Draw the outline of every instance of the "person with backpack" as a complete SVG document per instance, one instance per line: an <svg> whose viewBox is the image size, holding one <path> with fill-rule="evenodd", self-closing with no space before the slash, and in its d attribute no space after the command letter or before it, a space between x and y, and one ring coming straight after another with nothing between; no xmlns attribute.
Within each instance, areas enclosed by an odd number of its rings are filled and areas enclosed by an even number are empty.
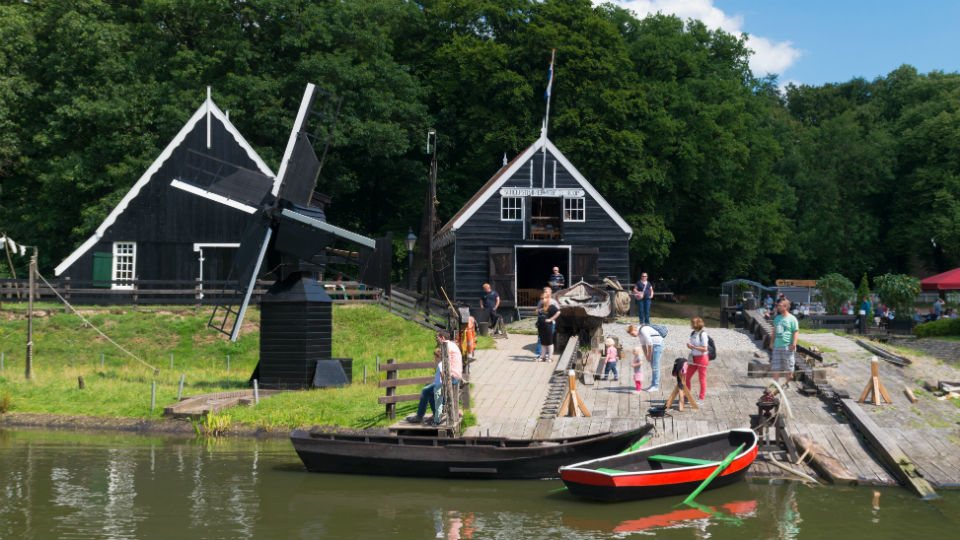
<svg viewBox="0 0 960 540"><path fill-rule="evenodd" d="M691 389L691 383L694 373L698 373L699 377L699 391L698 404L702 404L705 399L706 381L706 373L707 367L711 358L711 346L712 340L704 329L704 321L699 317L693 317L690 324L692 330L689 341L686 345L690 352L691 361L688 364L685 377L685 381L688 389Z"/></svg>
<svg viewBox="0 0 960 540"><path fill-rule="evenodd" d="M650 386L643 390L651 392L659 391L660 381L660 361L664 346L664 339L668 330L663 325L644 325L640 327L629 325L627 329L628 334L639 339L639 344L643 349L647 360L651 365L651 369L652 373Z"/></svg>

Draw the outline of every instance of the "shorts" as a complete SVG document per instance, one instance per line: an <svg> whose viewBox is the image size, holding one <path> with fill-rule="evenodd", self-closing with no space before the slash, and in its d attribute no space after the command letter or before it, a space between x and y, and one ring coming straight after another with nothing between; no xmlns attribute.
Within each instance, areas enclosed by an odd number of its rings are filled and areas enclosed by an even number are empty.
<svg viewBox="0 0 960 540"><path fill-rule="evenodd" d="M789 374L793 373L795 366L795 351L792 351L785 347L774 347L771 359L771 370L777 372L784 372Z"/></svg>

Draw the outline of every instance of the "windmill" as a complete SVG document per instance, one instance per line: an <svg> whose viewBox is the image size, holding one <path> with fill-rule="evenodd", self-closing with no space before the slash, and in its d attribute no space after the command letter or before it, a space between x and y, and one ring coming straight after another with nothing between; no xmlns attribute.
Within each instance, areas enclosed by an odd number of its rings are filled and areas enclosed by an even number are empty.
<svg viewBox="0 0 960 540"><path fill-rule="evenodd" d="M263 268L277 269L278 279L261 298L261 328L260 361L251 379L258 379L263 388L301 387L315 385L329 386L350 383L349 363L331 359L331 299L311 275L315 267L309 262L340 238L372 250L377 248L374 240L327 223L323 210L313 190L327 152L330 136L343 100L308 83L277 174L274 178L217 158L208 143L208 152L191 151L179 177L170 182L172 186L252 215L232 263L228 282L236 285L218 298L208 325L236 341L258 276ZM318 143L323 145L323 153L319 160L314 149Z"/></svg>

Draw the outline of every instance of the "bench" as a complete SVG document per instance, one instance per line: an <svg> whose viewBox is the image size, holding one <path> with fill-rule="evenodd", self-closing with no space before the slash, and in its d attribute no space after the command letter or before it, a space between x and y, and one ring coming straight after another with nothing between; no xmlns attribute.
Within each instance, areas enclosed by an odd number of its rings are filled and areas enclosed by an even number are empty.
<svg viewBox="0 0 960 540"><path fill-rule="evenodd" d="M658 455L652 455L647 458L650 461L684 465L719 465L719 461L685 457L680 456Z"/></svg>

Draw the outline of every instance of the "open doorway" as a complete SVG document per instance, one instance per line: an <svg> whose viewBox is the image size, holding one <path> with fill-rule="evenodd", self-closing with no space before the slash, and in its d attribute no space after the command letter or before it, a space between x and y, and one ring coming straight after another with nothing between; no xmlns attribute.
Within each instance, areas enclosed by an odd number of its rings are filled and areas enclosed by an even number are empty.
<svg viewBox="0 0 960 540"><path fill-rule="evenodd" d="M548 285L548 281L554 267L558 267L565 278L569 283L569 263L570 251L568 247L521 247L517 246L516 254L517 306L535 306L540 296L543 287Z"/></svg>

